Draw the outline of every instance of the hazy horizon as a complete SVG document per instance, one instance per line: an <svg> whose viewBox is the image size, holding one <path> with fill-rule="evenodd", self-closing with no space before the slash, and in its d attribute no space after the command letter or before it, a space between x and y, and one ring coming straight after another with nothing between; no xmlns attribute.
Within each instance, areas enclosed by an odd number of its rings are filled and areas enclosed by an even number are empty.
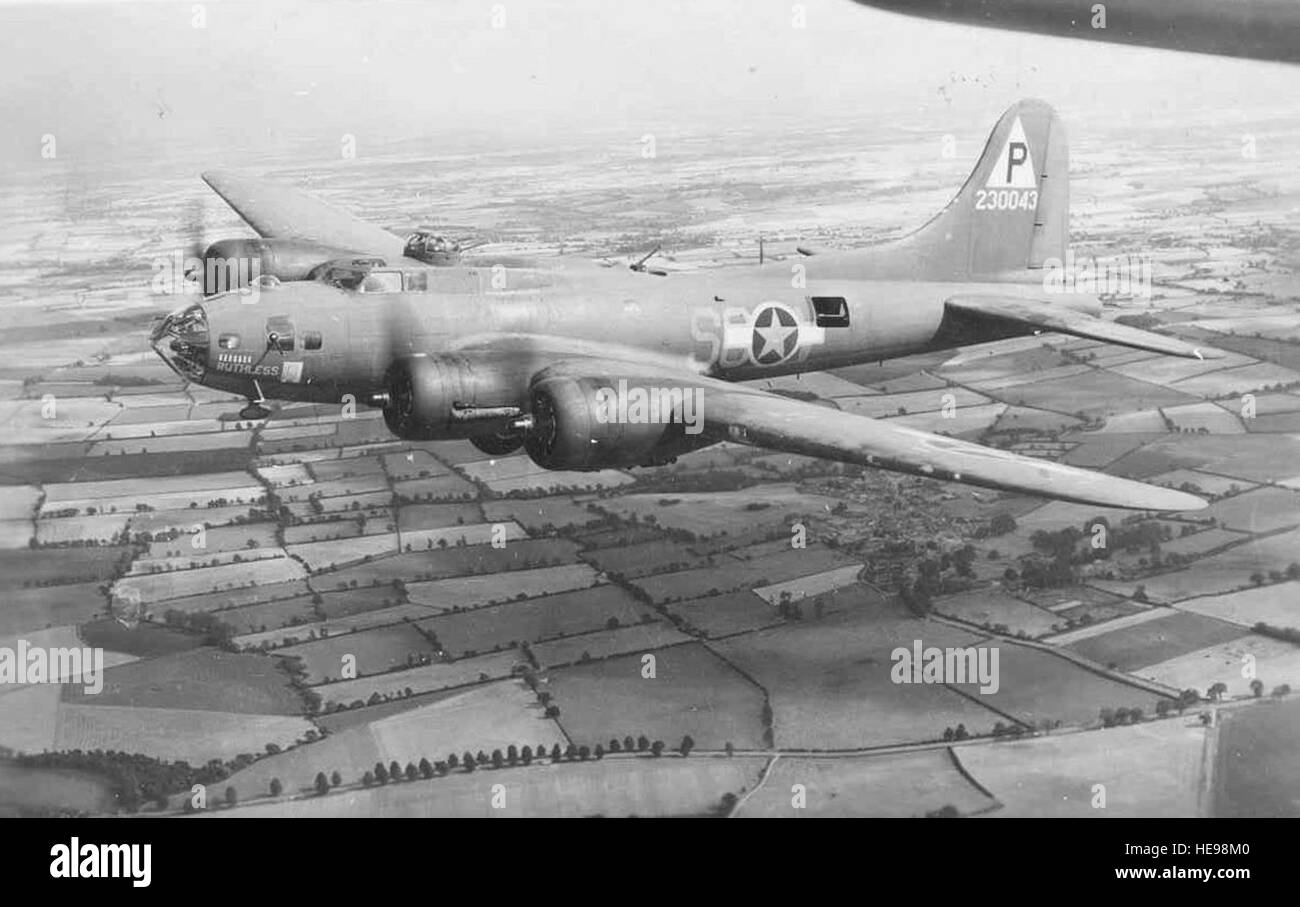
<svg viewBox="0 0 1300 907"><path fill-rule="evenodd" d="M988 122L1017 97L1039 96L1059 107L1067 123L1111 116L1122 122L1224 123L1226 141L1236 142L1252 111L1267 111L1300 89L1297 67L983 30L906 18L838 0L685 3L611 8L586 0L574 3L476 0L434 4L407 2L272 2L40 4L0 6L0 22L12 44L0 69L11 89L0 102L7 128L0 139L0 154L14 175L41 164L44 136L55 136L58 163L75 168L143 161L232 167L290 153L305 164L339 162L345 136L352 136L358 156L405 141L427 151L525 148L601 138L635 149L641 137L726 129L815 128L879 117L961 127Z"/></svg>

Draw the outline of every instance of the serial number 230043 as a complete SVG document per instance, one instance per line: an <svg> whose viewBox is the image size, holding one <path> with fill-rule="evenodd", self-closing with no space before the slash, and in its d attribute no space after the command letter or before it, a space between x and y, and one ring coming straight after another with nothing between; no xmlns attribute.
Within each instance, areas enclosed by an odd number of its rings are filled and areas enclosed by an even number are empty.
<svg viewBox="0 0 1300 907"><path fill-rule="evenodd" d="M1038 190L1032 189L1019 190L1015 189L981 189L976 191L975 204L975 210L1035 210L1038 203Z"/></svg>

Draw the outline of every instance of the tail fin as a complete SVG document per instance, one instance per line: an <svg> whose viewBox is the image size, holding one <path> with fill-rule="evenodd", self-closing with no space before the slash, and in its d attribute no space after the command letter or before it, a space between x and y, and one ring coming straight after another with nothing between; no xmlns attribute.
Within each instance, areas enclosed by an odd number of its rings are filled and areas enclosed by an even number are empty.
<svg viewBox="0 0 1300 907"><path fill-rule="evenodd" d="M948 205L920 229L893 242L844 254L837 271L857 260L851 276L927 280L953 280L1028 277L1027 271L1042 268L1047 258L1064 259L1068 241L1068 152L1064 128L1054 109L1040 100L1022 100L1011 106L997 122L970 177Z"/></svg>

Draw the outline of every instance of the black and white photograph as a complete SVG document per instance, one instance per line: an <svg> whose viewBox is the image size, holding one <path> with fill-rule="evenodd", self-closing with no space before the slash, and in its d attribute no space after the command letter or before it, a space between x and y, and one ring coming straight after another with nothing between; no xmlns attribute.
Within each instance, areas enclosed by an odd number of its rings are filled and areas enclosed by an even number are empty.
<svg viewBox="0 0 1300 907"><path fill-rule="evenodd" d="M59 837L34 875L149 879L144 856L110 862L97 848L119 836L169 837L210 818L1105 818L1198 820L1181 838L1134 839L1094 861L1099 875L1209 880L1248 878L1250 846L1216 820L1300 817L1300 2L1289 0L920 0L708 0L634 4L573 0L312 0L135 2L0 4L0 684L0 818L91 822L97 839Z"/></svg>

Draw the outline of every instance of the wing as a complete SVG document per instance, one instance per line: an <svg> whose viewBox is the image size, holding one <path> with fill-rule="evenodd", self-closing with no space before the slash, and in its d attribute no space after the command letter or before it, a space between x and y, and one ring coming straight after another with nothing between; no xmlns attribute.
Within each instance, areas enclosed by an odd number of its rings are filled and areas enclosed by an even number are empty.
<svg viewBox="0 0 1300 907"><path fill-rule="evenodd" d="M330 247L395 259L403 256L404 240L381 228L363 221L344 211L294 188L269 181L209 170L201 175L204 181L225 201L262 237L306 240Z"/></svg>
<svg viewBox="0 0 1300 907"><path fill-rule="evenodd" d="M1044 331L1051 331L1186 358L1219 358L1220 354L1213 350L1203 350L1181 341L1158 334L1110 322L1045 301L1023 298L980 295L950 297L945 303L947 309L956 314L989 322L1030 327Z"/></svg>
<svg viewBox="0 0 1300 907"><path fill-rule="evenodd" d="M717 441L730 440L759 447L997 489L1107 507L1174 512L1200 510L1207 502L1187 493L1011 453L897 425L668 367L642 362L578 357L552 364L538 373L538 378L562 375L612 380L622 379L648 387L660 382L665 386L702 389L702 423L707 436Z"/></svg>
<svg viewBox="0 0 1300 907"><path fill-rule="evenodd" d="M1255 59L1300 63L1300 7L1288 0L1237 0L1227 4L1214 0L1125 0L1110 4L1111 28L1088 27L1076 11L1075 0L1020 0L998 3L981 0L856 0L860 3L914 16L978 26L1081 39Z"/></svg>

